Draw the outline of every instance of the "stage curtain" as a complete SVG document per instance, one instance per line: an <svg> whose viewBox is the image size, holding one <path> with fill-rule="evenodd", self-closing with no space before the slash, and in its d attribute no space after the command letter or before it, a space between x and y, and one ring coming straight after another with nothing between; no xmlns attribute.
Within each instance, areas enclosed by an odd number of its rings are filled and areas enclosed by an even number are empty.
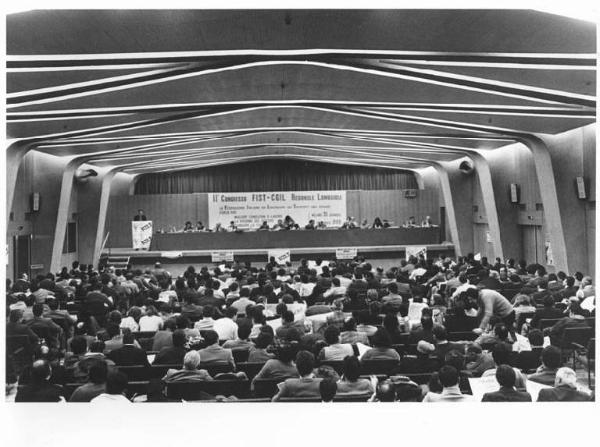
<svg viewBox="0 0 600 447"><path fill-rule="evenodd" d="M214 192L277 191L326 190L385 190L418 189L413 172L388 169L283 160L266 160L264 161L243 163L167 173L145 174L140 177L135 186L135 194L172 194Z"/></svg>

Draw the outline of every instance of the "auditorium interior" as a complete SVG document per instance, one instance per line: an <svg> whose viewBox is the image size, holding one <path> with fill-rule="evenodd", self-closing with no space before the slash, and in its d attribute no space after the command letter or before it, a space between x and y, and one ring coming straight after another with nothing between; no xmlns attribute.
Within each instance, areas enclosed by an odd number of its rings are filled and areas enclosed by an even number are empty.
<svg viewBox="0 0 600 447"><path fill-rule="evenodd" d="M563 365L575 369L578 385L593 394L595 375L595 306L590 304L596 272L595 245L597 36L595 23L534 10L416 9L376 10L72 10L31 10L6 15L6 268L7 324L22 324L13 309L26 313L49 299L74 320L56 344L60 364L68 363L71 338L92 313L97 330L109 332L113 311L132 319L132 305L150 319L168 311L177 314L177 280L193 273L199 301L224 299L217 320L229 318L231 285L237 274L238 286L258 280L264 310L268 320L299 309L303 296L305 308L327 306L327 317L310 319L308 332L335 339L332 315L345 305L345 318L368 324L354 298L381 305L365 344L376 343L391 308L385 307L389 278L402 277L407 263L425 276L407 276L406 312L392 309L405 333L392 343L402 359L436 349L443 332L426 342L409 343L426 313L413 315L414 304L457 306L444 286L460 274L479 289L499 271L522 277L523 288L503 295L518 309L513 296L524 296L533 309L529 319L511 320L495 307L496 327L505 321L511 338L532 326L531 318L554 283L560 283L554 296L561 317L586 321L591 327L575 345L552 339L553 324L540 328L550 347L558 343ZM255 370L212 368L208 375L229 374L219 388L194 389L192 395L255 401L286 400L284 385L253 395ZM95 293L93 282L146 284L142 275L157 273L158 293L134 297L125 285L127 306L115 298L102 315L86 310L85 293ZM129 378L127 398L150 393L148 384L168 371L153 364L150 379L146 367L125 363ZM348 297L313 293L314 287L335 288L328 269L349 272ZM202 313L187 329L201 328L200 359L213 332ZM480 326L457 335L447 328L451 343L460 342L466 356ZM361 381L382 374L395 383L388 367L359 365ZM139 327L134 343L154 360L158 354ZM330 365L342 378L352 373L352 361L336 357ZM294 288L299 298L270 300L279 289ZM541 366L540 350L534 363L517 371L517 381ZM408 375L403 379L425 386L431 375ZM370 290L349 292L365 274ZM309 361L307 349L297 353L298 369ZM326 354L331 346L314 352L315 369ZM235 374L245 374L249 388L235 394L241 383ZM369 399L387 399L378 384ZM191 390L172 386L176 400ZM258 341L257 316L248 340ZM507 373L497 361L496 378ZM166 270L170 276L166 287L160 279ZM81 277L91 288L80 292Z"/></svg>

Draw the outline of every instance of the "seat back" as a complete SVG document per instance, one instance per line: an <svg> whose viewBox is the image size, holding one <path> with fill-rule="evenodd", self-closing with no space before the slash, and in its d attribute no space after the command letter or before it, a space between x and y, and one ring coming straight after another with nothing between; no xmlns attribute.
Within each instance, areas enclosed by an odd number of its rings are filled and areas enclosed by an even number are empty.
<svg viewBox="0 0 600 447"><path fill-rule="evenodd" d="M328 366L332 367L340 376L343 372L343 361L335 361L329 360L331 361L322 361L318 364L321 366Z"/></svg>
<svg viewBox="0 0 600 447"><path fill-rule="evenodd" d="M276 379L258 379L254 380L254 396L258 398L273 397L279 390L277 385L285 380L285 378L280 378Z"/></svg>
<svg viewBox="0 0 600 447"><path fill-rule="evenodd" d="M449 332L448 335L448 341L474 341L478 336L478 335L471 331L460 331L456 332Z"/></svg>
<svg viewBox="0 0 600 447"><path fill-rule="evenodd" d="M127 375L128 381L149 381L152 377L152 369L143 365L135 365L133 366L118 366L117 369Z"/></svg>
<svg viewBox="0 0 600 447"><path fill-rule="evenodd" d="M560 319L541 319L539 322L539 329L543 330L545 328L554 326Z"/></svg>
<svg viewBox="0 0 600 447"><path fill-rule="evenodd" d="M516 357L514 366L520 369L525 372L535 369L541 365L541 355L543 348L535 348L530 351L522 351L518 353Z"/></svg>
<svg viewBox="0 0 600 447"><path fill-rule="evenodd" d="M232 349L232 353L235 363L237 364L241 362L246 362L248 359L249 354L249 350L248 348L244 348L242 349Z"/></svg>
<svg viewBox="0 0 600 447"><path fill-rule="evenodd" d="M561 347L568 349L572 348L572 344L576 343L583 346L587 346L589 341L594 335L594 331L591 327L587 326L585 327L577 327L565 328L561 342Z"/></svg>
<svg viewBox="0 0 600 447"><path fill-rule="evenodd" d="M239 363L236 363L237 371L246 373L247 377L251 380L258 374L265 364L265 362L243 362Z"/></svg>
<svg viewBox="0 0 600 447"><path fill-rule="evenodd" d="M136 340L138 340L144 338L152 338L155 336L156 332L154 331L141 331L137 332L132 332L133 335Z"/></svg>
<svg viewBox="0 0 600 447"><path fill-rule="evenodd" d="M233 395L242 398L249 396L250 384L249 380L215 380L211 381L175 382L167 383L166 387L167 393L167 397L171 399L198 400L206 400L207 395L214 396L220 395L229 396Z"/></svg>
<svg viewBox="0 0 600 447"><path fill-rule="evenodd" d="M227 363L204 364L200 363L198 369L206 369L212 378L213 377L218 374L223 373L233 372L235 370L231 364Z"/></svg>
<svg viewBox="0 0 600 447"><path fill-rule="evenodd" d="M399 369L400 363L398 360L369 360L361 362L361 369L360 374L363 375L381 374L392 375Z"/></svg>
<svg viewBox="0 0 600 447"><path fill-rule="evenodd" d="M157 365L152 365L150 369L149 377L159 379L164 377L169 369L181 370L183 368L182 364L159 364Z"/></svg>

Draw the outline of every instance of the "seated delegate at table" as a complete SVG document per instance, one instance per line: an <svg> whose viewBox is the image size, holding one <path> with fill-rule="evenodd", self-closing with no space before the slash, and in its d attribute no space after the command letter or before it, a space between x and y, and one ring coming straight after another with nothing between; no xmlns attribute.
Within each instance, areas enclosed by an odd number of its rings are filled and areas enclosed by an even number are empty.
<svg viewBox="0 0 600 447"><path fill-rule="evenodd" d="M190 232L194 231L194 229L192 225L191 221L186 221L182 230L180 231L185 232Z"/></svg>
<svg viewBox="0 0 600 447"><path fill-rule="evenodd" d="M299 229L299 225L295 223L295 221L290 217L292 216L286 215L283 224L284 225L284 229L288 230Z"/></svg>
<svg viewBox="0 0 600 447"><path fill-rule="evenodd" d="M429 227L433 226L433 224L431 220L430 216L426 216L424 220L422 221L421 226L424 227Z"/></svg>
<svg viewBox="0 0 600 447"><path fill-rule="evenodd" d="M401 226L404 228L412 228L417 227L416 220L414 216L410 216L408 220Z"/></svg>
<svg viewBox="0 0 600 447"><path fill-rule="evenodd" d="M216 232L224 232L226 231L225 228L223 228L220 222L217 222L213 231Z"/></svg>
<svg viewBox="0 0 600 447"><path fill-rule="evenodd" d="M324 221L319 221L316 228L318 230L322 230L327 228L326 223L325 225Z"/></svg>
<svg viewBox="0 0 600 447"><path fill-rule="evenodd" d="M360 225L360 229L367 229L371 228L368 223L368 219L363 219L363 220Z"/></svg>
<svg viewBox="0 0 600 447"><path fill-rule="evenodd" d="M381 221L380 217L376 217L371 227L371 228L376 229L384 228L383 222Z"/></svg>
<svg viewBox="0 0 600 447"><path fill-rule="evenodd" d="M310 219L308 223L304 228L304 229L309 230L315 230L316 228L315 222L314 219Z"/></svg>
<svg viewBox="0 0 600 447"><path fill-rule="evenodd" d="M227 228L226 229L227 232L233 232L238 231L238 228L234 221L230 221L230 222Z"/></svg>
<svg viewBox="0 0 600 447"><path fill-rule="evenodd" d="M259 231L268 231L270 228L267 221L265 219L261 225L261 226L256 229Z"/></svg>
<svg viewBox="0 0 600 447"><path fill-rule="evenodd" d="M200 221L198 221L195 228L196 231L205 231L206 229L202 222Z"/></svg>
<svg viewBox="0 0 600 447"><path fill-rule="evenodd" d="M353 216L348 216L346 221L342 224L341 229L354 229L358 228L358 226Z"/></svg>

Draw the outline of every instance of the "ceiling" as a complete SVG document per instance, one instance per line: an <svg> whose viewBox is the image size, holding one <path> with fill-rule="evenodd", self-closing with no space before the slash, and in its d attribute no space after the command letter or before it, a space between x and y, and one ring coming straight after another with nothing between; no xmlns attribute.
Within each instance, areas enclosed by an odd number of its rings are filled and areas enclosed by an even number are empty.
<svg viewBox="0 0 600 447"><path fill-rule="evenodd" d="M595 122L596 62L596 27L591 23L530 10L175 10L46 10L7 15L7 134L10 139L35 140L37 150L63 157L77 157L80 161L133 174L173 171L268 158L283 158L414 170L506 145L526 133L554 134Z"/></svg>

